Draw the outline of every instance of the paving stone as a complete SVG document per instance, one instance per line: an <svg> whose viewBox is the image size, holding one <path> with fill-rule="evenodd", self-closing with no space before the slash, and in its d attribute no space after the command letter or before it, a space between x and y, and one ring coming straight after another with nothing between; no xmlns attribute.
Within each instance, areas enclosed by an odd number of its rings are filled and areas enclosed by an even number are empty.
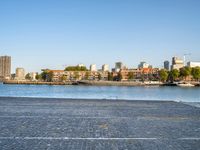
<svg viewBox="0 0 200 150"><path fill-rule="evenodd" d="M0 150L21 149L29 149L33 150L44 149L83 150L103 150L107 149L112 150L126 150L132 149L141 150L145 149L156 150L166 150L170 149L179 150L196 150L200 148L200 108L191 106L185 104L169 101L135 101L113 100L103 100L59 99L25 98L16 98L0 97Z"/></svg>

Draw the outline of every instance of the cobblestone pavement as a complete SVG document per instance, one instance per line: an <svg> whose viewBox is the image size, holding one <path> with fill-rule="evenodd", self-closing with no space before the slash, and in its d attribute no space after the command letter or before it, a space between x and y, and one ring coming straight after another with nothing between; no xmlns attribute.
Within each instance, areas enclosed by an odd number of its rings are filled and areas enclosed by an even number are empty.
<svg viewBox="0 0 200 150"><path fill-rule="evenodd" d="M196 150L200 149L200 108L187 105L180 103L167 101L163 102L159 101L133 101L111 100L92 100L58 99L24 98L10 98L0 97L0 150L20 149L43 150L47 149L51 150L55 149L72 150L125 150L133 149L138 150L148 149L153 150Z"/></svg>

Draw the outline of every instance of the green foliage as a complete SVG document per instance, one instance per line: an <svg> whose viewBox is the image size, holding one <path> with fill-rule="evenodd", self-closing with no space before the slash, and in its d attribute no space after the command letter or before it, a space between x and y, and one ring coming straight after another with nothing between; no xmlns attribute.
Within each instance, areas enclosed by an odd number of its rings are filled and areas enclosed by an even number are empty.
<svg viewBox="0 0 200 150"><path fill-rule="evenodd" d="M69 66L65 68L65 71L88 71L86 67L73 66Z"/></svg>
<svg viewBox="0 0 200 150"><path fill-rule="evenodd" d="M117 77L119 82L120 81L122 80L122 76L121 72L119 72Z"/></svg>
<svg viewBox="0 0 200 150"><path fill-rule="evenodd" d="M189 67L187 66L180 69L180 75L181 77L185 77L185 78L190 75L191 75L191 73L192 69Z"/></svg>
<svg viewBox="0 0 200 150"><path fill-rule="evenodd" d="M102 80L100 79L102 78L100 72L98 75L98 80Z"/></svg>
<svg viewBox="0 0 200 150"><path fill-rule="evenodd" d="M50 70L47 74L47 82L52 82L53 76L53 72L51 71Z"/></svg>
<svg viewBox="0 0 200 150"><path fill-rule="evenodd" d="M52 82L53 76L53 72L48 70L44 70L41 74L41 78L45 81L50 82Z"/></svg>
<svg viewBox="0 0 200 150"><path fill-rule="evenodd" d="M86 72L85 76L85 80L88 80L89 78L89 72Z"/></svg>
<svg viewBox="0 0 200 150"><path fill-rule="evenodd" d="M128 72L128 78L129 80L134 79L134 73L132 72Z"/></svg>
<svg viewBox="0 0 200 150"><path fill-rule="evenodd" d="M30 73L27 73L25 77L26 80L31 80L31 78Z"/></svg>
<svg viewBox="0 0 200 150"><path fill-rule="evenodd" d="M191 73L194 79L198 81L200 78L200 67L195 67L194 69L193 67Z"/></svg>
<svg viewBox="0 0 200 150"><path fill-rule="evenodd" d="M64 75L63 74L60 78L60 79L62 82L67 80L67 77Z"/></svg>
<svg viewBox="0 0 200 150"><path fill-rule="evenodd" d="M75 72L74 77L76 80L79 79L80 76L78 72Z"/></svg>
<svg viewBox="0 0 200 150"><path fill-rule="evenodd" d="M168 75L169 75L167 71L165 69L161 69L159 72L160 79L162 82L166 82L167 78L168 80Z"/></svg>
<svg viewBox="0 0 200 150"><path fill-rule="evenodd" d="M180 74L178 70L176 69L174 69L170 71L169 74L170 80L173 81L177 80L177 78L178 78Z"/></svg>
<svg viewBox="0 0 200 150"><path fill-rule="evenodd" d="M42 80L46 81L47 79L47 77L48 71L43 71L40 76L41 76Z"/></svg>
<svg viewBox="0 0 200 150"><path fill-rule="evenodd" d="M36 81L37 80L41 79L41 75L37 73L35 79L36 77Z"/></svg>
<svg viewBox="0 0 200 150"><path fill-rule="evenodd" d="M113 76L111 72L108 72L108 81L113 81Z"/></svg>

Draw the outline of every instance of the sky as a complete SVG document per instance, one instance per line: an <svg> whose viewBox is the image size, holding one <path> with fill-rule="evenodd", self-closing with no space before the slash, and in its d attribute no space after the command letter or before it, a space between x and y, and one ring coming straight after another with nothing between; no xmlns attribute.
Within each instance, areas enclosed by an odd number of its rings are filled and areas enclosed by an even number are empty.
<svg viewBox="0 0 200 150"><path fill-rule="evenodd" d="M98 69L104 64L109 64L110 68L114 67L115 62L120 61L127 65L128 67L133 68L137 67L140 61L145 61L155 67L162 67L165 60L170 60L174 56L183 57L184 54L191 54L186 56L186 61L200 61L200 0L0 0L0 55L10 55L12 58L12 72L14 72L16 67L23 67L28 72L39 71L44 68L55 69L64 69L65 66L72 65L76 65L83 62L88 68L90 64L97 64Z"/></svg>

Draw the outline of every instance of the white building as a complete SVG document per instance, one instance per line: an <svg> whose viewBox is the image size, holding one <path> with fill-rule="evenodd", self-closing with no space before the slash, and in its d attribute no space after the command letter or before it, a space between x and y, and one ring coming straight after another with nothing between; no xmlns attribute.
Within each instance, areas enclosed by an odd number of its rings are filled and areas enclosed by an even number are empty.
<svg viewBox="0 0 200 150"><path fill-rule="evenodd" d="M32 72L31 71L30 76L32 80L36 80L36 76L38 74L36 72Z"/></svg>
<svg viewBox="0 0 200 150"><path fill-rule="evenodd" d="M90 71L97 71L96 64L91 64L90 67Z"/></svg>
<svg viewBox="0 0 200 150"><path fill-rule="evenodd" d="M177 57L173 57L172 60L172 64L171 68L172 70L175 69L179 70L180 68L184 67L184 61L181 59Z"/></svg>
<svg viewBox="0 0 200 150"><path fill-rule="evenodd" d="M109 71L109 65L108 64L104 64L103 66L102 64L102 71L107 72L105 71Z"/></svg>
<svg viewBox="0 0 200 150"><path fill-rule="evenodd" d="M25 72L24 68L16 68L16 72L15 79L20 80L24 80L25 78Z"/></svg>
<svg viewBox="0 0 200 150"><path fill-rule="evenodd" d="M200 62L189 62L188 61L187 66L194 68L192 67L200 67Z"/></svg>
<svg viewBox="0 0 200 150"><path fill-rule="evenodd" d="M83 64L79 64L76 66L81 67L87 67Z"/></svg>
<svg viewBox="0 0 200 150"><path fill-rule="evenodd" d="M148 63L144 62L140 62L140 65L139 63L138 68L143 68L141 69L145 68L149 68L150 66Z"/></svg>

